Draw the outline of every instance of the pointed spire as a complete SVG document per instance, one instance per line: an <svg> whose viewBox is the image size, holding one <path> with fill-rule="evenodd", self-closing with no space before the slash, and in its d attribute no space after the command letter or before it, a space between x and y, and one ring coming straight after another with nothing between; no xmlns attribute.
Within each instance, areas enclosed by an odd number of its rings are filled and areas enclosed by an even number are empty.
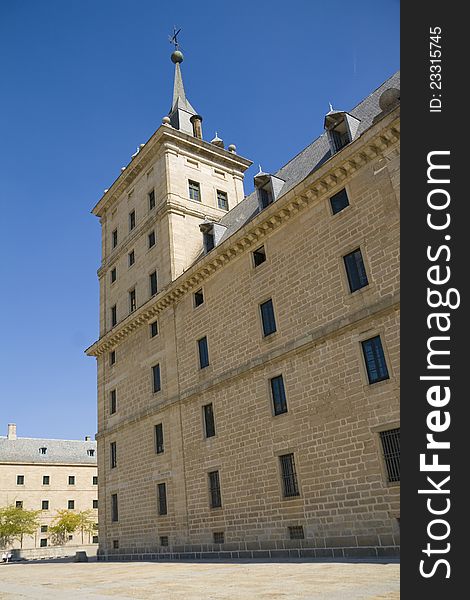
<svg viewBox="0 0 470 600"><path fill-rule="evenodd" d="M182 76L181 68L180 66L184 59L184 55L179 49L176 37L177 33L169 40L175 45L175 49L171 55L171 59L175 66L175 71L172 106L169 115L171 125L176 129L183 131L193 136L193 126L190 120L192 116L197 114L196 110L192 107L186 96Z"/></svg>

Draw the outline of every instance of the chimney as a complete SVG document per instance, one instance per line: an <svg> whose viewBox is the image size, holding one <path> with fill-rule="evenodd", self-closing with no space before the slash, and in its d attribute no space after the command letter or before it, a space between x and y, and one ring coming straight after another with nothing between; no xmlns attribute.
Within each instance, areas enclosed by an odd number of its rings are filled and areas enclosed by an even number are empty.
<svg viewBox="0 0 470 600"><path fill-rule="evenodd" d="M89 436L85 436L85 441L90 441L91 439L91 437Z"/></svg>
<svg viewBox="0 0 470 600"><path fill-rule="evenodd" d="M202 118L200 115L194 114L190 119L193 129L193 135L195 138L202 139Z"/></svg>
<svg viewBox="0 0 470 600"><path fill-rule="evenodd" d="M16 428L16 424L8 424L8 433L7 438L10 440L15 440L17 439Z"/></svg>

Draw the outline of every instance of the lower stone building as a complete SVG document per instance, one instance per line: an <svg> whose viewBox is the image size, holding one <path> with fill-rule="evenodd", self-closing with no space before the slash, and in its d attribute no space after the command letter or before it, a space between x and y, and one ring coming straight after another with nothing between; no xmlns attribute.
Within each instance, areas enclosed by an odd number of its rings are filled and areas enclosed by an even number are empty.
<svg viewBox="0 0 470 600"><path fill-rule="evenodd" d="M211 142L203 140L200 116L186 99L180 69L183 56L178 50L171 55L176 69L172 109L159 128L134 156L92 211L101 222L103 258L100 268L100 339L86 351L98 361L98 440L100 551L101 558L225 557L230 558L290 556L349 557L397 555L399 545L399 74L393 76L349 112L331 109L324 118L325 132L276 173L259 172L254 179L254 192L243 197L243 173L251 163L216 136Z"/></svg>
<svg viewBox="0 0 470 600"><path fill-rule="evenodd" d="M71 533L66 541L68 546L78 546L98 543L98 488L96 442L87 437L84 441L74 440L42 439L17 437L16 424L9 424L7 437L0 436L0 508L13 505L24 509L41 511L39 517L40 523L36 534L23 537L22 550L45 548L53 544L49 528L58 510L91 511L90 518L95 519L96 529L94 534L86 534L83 540L80 532ZM20 542L16 539L11 548L20 548Z"/></svg>

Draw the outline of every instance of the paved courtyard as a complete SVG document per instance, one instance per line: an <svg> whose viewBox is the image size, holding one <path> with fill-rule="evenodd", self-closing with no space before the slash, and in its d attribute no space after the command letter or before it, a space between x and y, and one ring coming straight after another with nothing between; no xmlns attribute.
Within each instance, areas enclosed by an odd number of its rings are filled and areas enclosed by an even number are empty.
<svg viewBox="0 0 470 600"><path fill-rule="evenodd" d="M395 563L339 563L291 562L273 563L251 562L228 563L216 562L166 562L100 563L44 562L38 563L0 565L0 599L69 600L137 600L157 599L176 600L394 600L399 599L399 565Z"/></svg>

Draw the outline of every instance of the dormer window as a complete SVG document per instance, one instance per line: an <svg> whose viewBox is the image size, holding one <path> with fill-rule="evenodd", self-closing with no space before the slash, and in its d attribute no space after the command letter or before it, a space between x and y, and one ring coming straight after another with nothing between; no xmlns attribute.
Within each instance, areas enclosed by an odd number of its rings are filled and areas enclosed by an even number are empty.
<svg viewBox="0 0 470 600"><path fill-rule="evenodd" d="M215 246L215 237L213 231L209 232L207 232L203 233L204 243L205 253L210 252Z"/></svg>
<svg viewBox="0 0 470 600"><path fill-rule="evenodd" d="M95 450L93 449L88 449L87 452L88 456L93 457L95 454Z"/></svg>
<svg viewBox="0 0 470 600"><path fill-rule="evenodd" d="M254 184L257 191L259 207L260 211L266 208L278 198L284 185L285 180L270 174L262 172L261 168L260 166L260 171L254 178Z"/></svg>
<svg viewBox="0 0 470 600"><path fill-rule="evenodd" d="M215 248L222 238L227 228L219 223L209 221L205 221L199 225L200 230L203 235L203 239L204 251L206 254Z"/></svg>
<svg viewBox="0 0 470 600"><path fill-rule="evenodd" d="M271 191L265 188L260 188L259 191L260 204L262 209L266 208L267 206L273 202L273 197Z"/></svg>
<svg viewBox="0 0 470 600"><path fill-rule="evenodd" d="M327 132L331 153L334 154L339 151L348 144L355 138L360 122L359 120L348 113L331 109L325 117L324 127Z"/></svg>
<svg viewBox="0 0 470 600"><path fill-rule="evenodd" d="M47 447L40 447L39 449L39 453L43 455L45 455L47 452Z"/></svg>

